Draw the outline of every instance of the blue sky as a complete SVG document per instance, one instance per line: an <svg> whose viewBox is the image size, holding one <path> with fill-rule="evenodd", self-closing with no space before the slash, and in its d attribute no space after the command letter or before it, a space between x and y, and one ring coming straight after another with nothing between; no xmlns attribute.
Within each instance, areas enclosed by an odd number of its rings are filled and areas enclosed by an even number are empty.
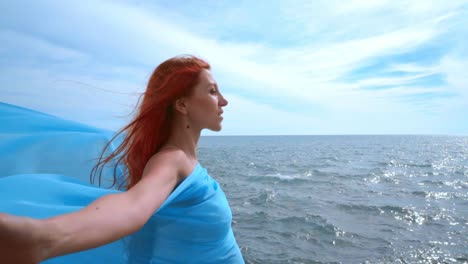
<svg viewBox="0 0 468 264"><path fill-rule="evenodd" d="M468 1L278 1L122 1L87 0L79 1L19 1L0 1L0 101L30 108L102 128L116 130L125 124L154 67L166 59L179 54L193 54L206 59L212 64L214 77L230 103L225 110L224 129L216 135L358 134L468 134ZM205 131L205 136L216 133Z"/></svg>

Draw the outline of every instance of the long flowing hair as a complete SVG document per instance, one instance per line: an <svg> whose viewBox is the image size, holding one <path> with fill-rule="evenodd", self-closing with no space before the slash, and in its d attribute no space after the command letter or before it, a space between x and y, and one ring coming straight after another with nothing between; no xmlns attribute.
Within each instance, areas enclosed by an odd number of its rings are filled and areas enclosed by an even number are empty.
<svg viewBox="0 0 468 264"><path fill-rule="evenodd" d="M118 182L118 189L129 189L139 182L146 164L151 157L165 144L171 133L173 110L173 104L179 98L189 94L193 87L197 85L200 72L204 69L210 70L210 66L206 61L191 55L179 56L167 60L156 67L149 80L146 90L142 95L136 107L137 112L132 121L115 134L102 150L97 163L93 168L90 175L91 184L97 177L101 185L102 172L105 165L110 162L114 162L113 179L112 188ZM107 157L103 156L115 140L123 135L123 141ZM122 175L117 176L117 170L123 166L125 168Z"/></svg>

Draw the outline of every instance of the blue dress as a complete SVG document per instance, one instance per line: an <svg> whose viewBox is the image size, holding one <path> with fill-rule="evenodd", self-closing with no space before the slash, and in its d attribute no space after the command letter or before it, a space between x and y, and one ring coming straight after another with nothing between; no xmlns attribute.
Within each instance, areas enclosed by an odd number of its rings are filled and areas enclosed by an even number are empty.
<svg viewBox="0 0 468 264"><path fill-rule="evenodd" d="M118 192L117 190L101 188L87 183L88 175L103 144L110 138L111 133L15 106L0 103L0 190L0 212L37 218L45 218L78 210L104 195ZM93 249L54 258L43 262L47 264L70 263L129 263L244 263L242 256L231 228L232 214L225 195L219 185L200 164L197 164L192 173L182 181L141 229L135 233L112 243ZM112 178L112 169L104 170L104 182Z"/></svg>

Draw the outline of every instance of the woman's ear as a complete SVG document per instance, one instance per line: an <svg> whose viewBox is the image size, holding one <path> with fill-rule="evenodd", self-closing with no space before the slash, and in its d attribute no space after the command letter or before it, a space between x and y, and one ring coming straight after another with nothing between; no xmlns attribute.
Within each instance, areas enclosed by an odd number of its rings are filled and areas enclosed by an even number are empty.
<svg viewBox="0 0 468 264"><path fill-rule="evenodd" d="M187 107L185 100L186 99L182 97L182 98L177 99L174 104L174 106L175 110L184 115L187 115L188 112Z"/></svg>

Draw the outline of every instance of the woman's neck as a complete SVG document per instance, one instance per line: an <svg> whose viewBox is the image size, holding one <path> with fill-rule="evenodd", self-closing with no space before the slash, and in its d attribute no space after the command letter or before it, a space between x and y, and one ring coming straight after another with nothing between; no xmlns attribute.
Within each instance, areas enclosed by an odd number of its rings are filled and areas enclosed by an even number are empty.
<svg viewBox="0 0 468 264"><path fill-rule="evenodd" d="M194 160L197 160L197 147L198 143L201 133L201 131L186 125L185 126L185 122L174 122L172 126L171 133L165 145L166 146L172 146L180 149L185 152L188 157Z"/></svg>

